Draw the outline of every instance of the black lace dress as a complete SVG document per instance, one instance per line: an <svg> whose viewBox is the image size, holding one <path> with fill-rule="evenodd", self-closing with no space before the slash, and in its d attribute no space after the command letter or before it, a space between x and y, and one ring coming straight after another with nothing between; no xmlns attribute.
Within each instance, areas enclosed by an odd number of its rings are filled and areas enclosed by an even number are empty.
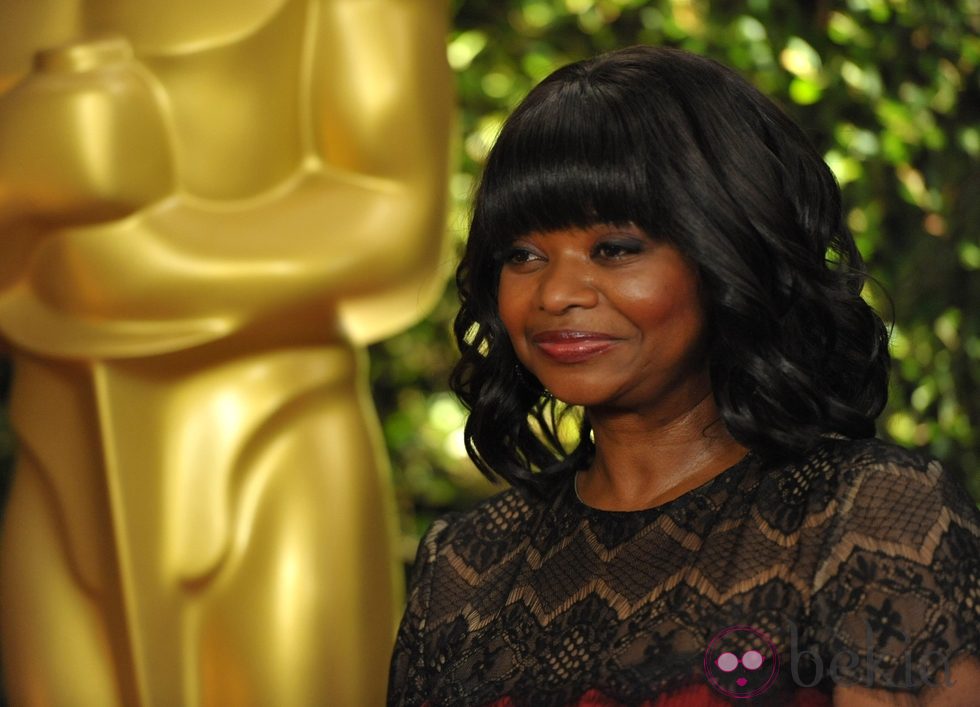
<svg viewBox="0 0 980 707"><path fill-rule="evenodd" d="M834 684L857 684L898 694L941 688L950 665L974 662L980 651L980 516L974 503L935 461L876 440L826 440L802 462L769 469L752 454L701 487L659 507L635 512L600 511L578 500L570 476L544 501L509 489L465 513L449 515L434 522L420 547L391 665L388 705L728 705L827 705Z"/></svg>

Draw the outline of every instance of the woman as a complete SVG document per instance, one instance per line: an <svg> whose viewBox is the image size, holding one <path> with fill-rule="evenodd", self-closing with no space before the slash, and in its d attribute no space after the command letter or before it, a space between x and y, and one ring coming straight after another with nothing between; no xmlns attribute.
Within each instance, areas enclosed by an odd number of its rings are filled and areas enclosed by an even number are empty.
<svg viewBox="0 0 980 707"><path fill-rule="evenodd" d="M534 89L507 122L489 158L477 197L468 245L457 276L462 305L454 327L462 355L452 387L471 411L465 432L469 453L481 471L513 486L472 511L436 520L422 541L392 664L388 704L479 705L710 705L742 700L775 705L969 704L980 691L980 521L975 507L934 461L873 439L874 421L885 403L889 362L886 327L859 295L865 279L861 258L845 226L836 180L798 127L743 79L715 62L672 49L637 47L563 67ZM576 436L566 422L583 409Z"/></svg>

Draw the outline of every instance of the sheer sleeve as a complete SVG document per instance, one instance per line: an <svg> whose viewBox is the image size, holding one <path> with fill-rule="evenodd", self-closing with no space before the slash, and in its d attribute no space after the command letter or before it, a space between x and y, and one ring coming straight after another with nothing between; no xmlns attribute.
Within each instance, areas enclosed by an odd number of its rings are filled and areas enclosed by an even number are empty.
<svg viewBox="0 0 980 707"><path fill-rule="evenodd" d="M952 681L953 669L972 683L980 671L980 514L969 496L936 462L907 451L882 445L842 468L832 523L814 576L808 636L811 645L798 647L797 655L806 655L815 665L810 665L838 688L835 695L853 690L863 695L864 704L933 704L919 697L942 694Z"/></svg>
<svg viewBox="0 0 980 707"><path fill-rule="evenodd" d="M391 707L404 707L423 704L427 689L427 679L424 649L426 624L439 537L448 525L446 519L440 518L433 523L423 537L420 543L414 564L408 590L407 606L398 630L390 666L387 703Z"/></svg>

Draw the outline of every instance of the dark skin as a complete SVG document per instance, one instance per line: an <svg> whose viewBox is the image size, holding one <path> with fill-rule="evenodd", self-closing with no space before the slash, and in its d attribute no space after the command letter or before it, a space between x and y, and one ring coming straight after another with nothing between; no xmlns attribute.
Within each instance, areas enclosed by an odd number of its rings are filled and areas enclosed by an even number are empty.
<svg viewBox="0 0 980 707"><path fill-rule="evenodd" d="M704 316L696 270L671 243L651 238L638 227L598 225L585 229L568 229L518 238L502 270L498 298L501 316L520 361L560 400L585 407L595 434L596 454L592 466L578 475L578 491L583 500L594 507L611 510L633 510L657 506L707 482L742 458L748 451L732 438L721 421L712 396L704 346Z"/></svg>
<svg viewBox="0 0 980 707"><path fill-rule="evenodd" d="M656 507L672 500L706 483L744 457L747 450L735 441L720 422L713 398L708 394L689 410L672 419L654 420L645 416L601 409L589 409L589 416L595 432L596 454L592 466L577 477L577 490L583 501L593 507L608 510L633 510Z"/></svg>

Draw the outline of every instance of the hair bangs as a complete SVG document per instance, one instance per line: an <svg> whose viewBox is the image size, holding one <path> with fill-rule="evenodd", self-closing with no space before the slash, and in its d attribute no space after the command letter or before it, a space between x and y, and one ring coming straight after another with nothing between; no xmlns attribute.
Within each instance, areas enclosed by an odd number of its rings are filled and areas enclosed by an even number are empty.
<svg viewBox="0 0 980 707"><path fill-rule="evenodd" d="M626 223L649 224L655 220L646 151L636 147L645 141L641 130L628 119L623 108L583 82L570 85L560 85L534 109L516 112L502 130L485 170L474 214L473 229L481 232L499 250L507 247L516 238L527 233L552 231L572 227L585 227L598 223Z"/></svg>

